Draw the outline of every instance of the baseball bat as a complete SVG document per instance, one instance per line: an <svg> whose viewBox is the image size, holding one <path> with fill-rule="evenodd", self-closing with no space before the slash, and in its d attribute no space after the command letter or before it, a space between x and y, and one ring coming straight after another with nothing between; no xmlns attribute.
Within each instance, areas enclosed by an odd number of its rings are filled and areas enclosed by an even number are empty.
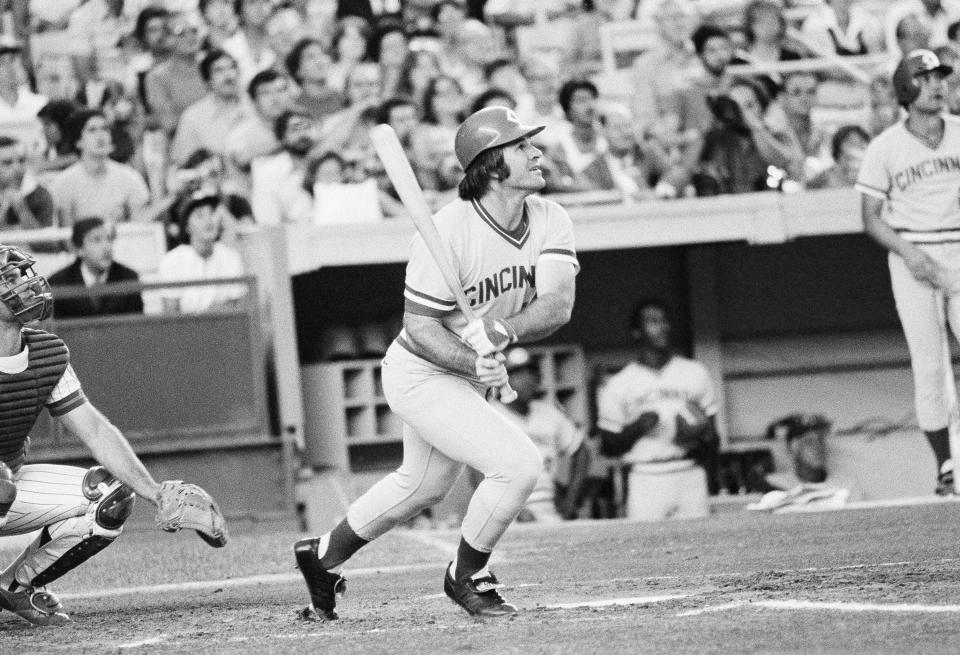
<svg viewBox="0 0 960 655"><path fill-rule="evenodd" d="M378 124L370 130L370 138L376 151L393 186L410 215L416 228L437 265L448 288L454 295L457 306L468 322L476 319L476 314L470 306L432 218L433 213L430 208L397 136L393 129L387 124ZM517 395L508 383L499 389L500 400L508 404L516 399Z"/></svg>

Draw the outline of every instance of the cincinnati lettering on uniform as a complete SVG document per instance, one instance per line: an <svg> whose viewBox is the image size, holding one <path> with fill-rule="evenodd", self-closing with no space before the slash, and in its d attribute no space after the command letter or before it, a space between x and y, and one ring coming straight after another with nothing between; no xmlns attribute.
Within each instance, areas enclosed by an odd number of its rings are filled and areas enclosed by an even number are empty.
<svg viewBox="0 0 960 655"><path fill-rule="evenodd" d="M470 306L474 306L491 301L503 293L515 289L521 289L526 287L535 288L535 266L531 266L529 270L524 266L513 265L505 268L485 278L478 283L465 289L465 294L469 299Z"/></svg>
<svg viewBox="0 0 960 655"><path fill-rule="evenodd" d="M915 183L939 174L960 172L960 156L951 156L949 157L936 157L925 160L917 164L909 166L895 174L893 178L898 190L902 192Z"/></svg>

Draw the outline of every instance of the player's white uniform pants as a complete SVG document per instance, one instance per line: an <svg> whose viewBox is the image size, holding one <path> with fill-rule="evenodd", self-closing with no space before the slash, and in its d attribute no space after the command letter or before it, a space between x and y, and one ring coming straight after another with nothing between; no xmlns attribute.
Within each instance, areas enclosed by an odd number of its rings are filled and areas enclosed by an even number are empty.
<svg viewBox="0 0 960 655"><path fill-rule="evenodd" d="M709 506L707 480L705 470L688 459L679 461L650 464L636 464L632 467L627 480L626 518L645 521L702 517L709 515Z"/></svg>
<svg viewBox="0 0 960 655"><path fill-rule="evenodd" d="M392 410L403 420L403 462L399 468L374 485L350 507L347 516L348 524L362 538L372 540L442 499L453 486L465 463L485 476L472 496L462 524L462 536L474 549L490 552L521 509L537 481L542 465L541 453L521 430L487 403L481 386L441 370L394 343L383 360L382 377L384 392Z"/></svg>
<svg viewBox="0 0 960 655"><path fill-rule="evenodd" d="M891 254L888 259L893 293L910 355L914 384L916 413L919 426L924 431L940 430L948 425L949 400L944 382L946 373L942 319L945 310L936 307L944 295L930 287L917 281L899 256ZM960 279L960 243L944 244L923 244L921 248ZM946 296L945 314L954 335L960 334L960 293Z"/></svg>
<svg viewBox="0 0 960 655"><path fill-rule="evenodd" d="M26 464L16 474L17 495L0 530L0 545L4 536L24 534L46 527L48 535L39 534L20 556L0 574L0 580L7 584L15 577L22 586L30 586L30 581L40 572L45 570L87 535L95 533L110 537L119 536L121 529L108 531L97 525L92 515L97 505L85 497L82 490L82 482L89 469L71 466L50 464Z"/></svg>

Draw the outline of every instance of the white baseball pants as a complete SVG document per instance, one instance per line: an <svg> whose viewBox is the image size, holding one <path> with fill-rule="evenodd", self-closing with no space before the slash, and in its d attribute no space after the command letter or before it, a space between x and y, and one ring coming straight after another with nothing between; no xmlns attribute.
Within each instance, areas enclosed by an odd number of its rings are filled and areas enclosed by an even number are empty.
<svg viewBox="0 0 960 655"><path fill-rule="evenodd" d="M462 536L469 545L482 552L490 552L522 508L536 483L542 467L540 451L521 430L487 403L482 386L439 369L395 343L389 349L382 365L383 390L392 410L404 421L403 438L404 455L401 466L374 485L349 508L347 515L348 524L362 538L372 540L442 499L454 484L464 465L468 465L484 475L470 502L462 524Z"/></svg>

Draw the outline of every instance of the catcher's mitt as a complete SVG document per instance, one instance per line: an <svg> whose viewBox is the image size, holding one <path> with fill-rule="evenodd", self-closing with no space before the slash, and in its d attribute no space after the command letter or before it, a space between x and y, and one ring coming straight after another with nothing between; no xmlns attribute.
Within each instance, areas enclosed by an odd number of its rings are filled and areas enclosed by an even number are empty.
<svg viewBox="0 0 960 655"><path fill-rule="evenodd" d="M677 445L689 452L712 441L713 437L713 430L709 419L699 405L693 402L686 402L678 411L675 419L676 423L676 431L674 441Z"/></svg>
<svg viewBox="0 0 960 655"><path fill-rule="evenodd" d="M228 542L228 532L225 520L215 500L203 489L196 485L174 480L161 482L157 500L156 524L164 531L175 532L181 529L194 529L203 540L213 547L223 547Z"/></svg>

